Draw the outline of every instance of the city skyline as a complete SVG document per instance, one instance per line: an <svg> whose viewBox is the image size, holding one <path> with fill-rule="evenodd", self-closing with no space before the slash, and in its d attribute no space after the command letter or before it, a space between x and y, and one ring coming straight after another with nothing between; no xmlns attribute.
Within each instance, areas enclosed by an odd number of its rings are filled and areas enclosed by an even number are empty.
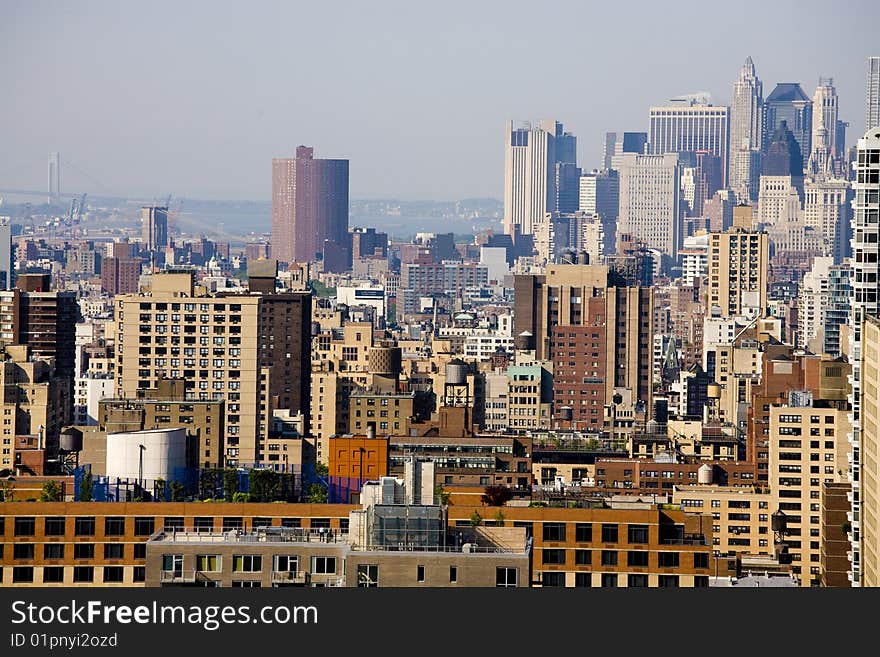
<svg viewBox="0 0 880 657"><path fill-rule="evenodd" d="M755 25L746 10L724 18L730 34L743 33L721 57L685 58L688 44L668 44L663 58L639 59L639 49L602 67L576 64L584 10L572 5L560 6L559 38L553 56L572 65L547 67L547 57L506 40L523 9L500 14L489 7L447 7L430 16L431 33L427 35L409 12L381 8L367 16L354 7L335 24L329 52L310 67L284 68L283 26L295 17L321 26L329 21L325 9L258 6L243 14L227 4L208 17L192 8L175 8L175 21L168 22L162 7L126 10L121 19L100 2L81 10L44 11L41 3L11 3L12 30L3 41L11 53L0 67L19 101L0 110L9 164L0 174L6 188L31 188L45 181L47 152L61 151L66 157L64 189L148 196L160 193L211 199L270 199L269 171L271 158L290 156L297 143L321 143L324 156L352 161L352 198L446 199L476 197L503 198L503 121L519 117L558 119L579 138L578 160L587 171L600 165L602 139L607 131L647 131L647 109L678 95L709 89L715 105L729 105L733 84L745 58L751 56L768 93L780 81L797 81L810 97L820 77L833 77L840 97L840 119L850 122L849 144L863 133L866 63L873 51L841 50L821 34L829 20L849 30L851 44L870 43L870 15L879 11L865 2L838 9L815 6L793 13L783 6L761 7L765 20ZM808 50L780 49L774 26L786 19L801 43L829 44ZM663 17L657 8L640 9L644 20L630 26L630 44L639 42ZM163 49L143 51L133 45L146 32L163 34ZM589 25L618 20L627 9L620 7L593 11ZM593 49L613 51L614 37L587 28ZM306 47L327 47L325 29L299 37ZM542 71L538 84L527 92L514 82ZM699 32L702 23L686 19L680 29ZM101 78L83 73L100 60ZM236 24L236 44L222 36ZM258 26L269 31L265 39L253 40ZM78 112L64 112L65 103L76 103ZM83 43L83 31L96 36ZM28 37L38 28L41 39ZM625 83L636 75L639 85Z"/></svg>

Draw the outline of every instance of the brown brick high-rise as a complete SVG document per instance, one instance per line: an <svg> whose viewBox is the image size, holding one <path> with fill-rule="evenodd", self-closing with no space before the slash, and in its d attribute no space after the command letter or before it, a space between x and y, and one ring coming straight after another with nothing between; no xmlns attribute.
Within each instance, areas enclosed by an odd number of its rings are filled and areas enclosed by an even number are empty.
<svg viewBox="0 0 880 657"><path fill-rule="evenodd" d="M313 147L299 146L296 150L296 158L273 158L273 195L271 253L272 257L283 262L307 262L316 260L316 254L323 251L325 239L340 245L347 244L348 228L349 161L339 159L313 159Z"/></svg>

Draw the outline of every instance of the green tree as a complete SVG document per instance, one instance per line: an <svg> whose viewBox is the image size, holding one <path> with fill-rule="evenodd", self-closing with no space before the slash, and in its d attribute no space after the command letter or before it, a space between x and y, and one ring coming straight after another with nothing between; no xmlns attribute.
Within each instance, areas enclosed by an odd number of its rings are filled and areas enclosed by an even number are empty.
<svg viewBox="0 0 880 657"><path fill-rule="evenodd" d="M481 515L475 510L470 518L470 522L471 526L475 528L483 524L483 519Z"/></svg>
<svg viewBox="0 0 880 657"><path fill-rule="evenodd" d="M44 502L58 502L63 500L63 489L61 483L55 480L51 480L44 483L39 497L39 501Z"/></svg>
<svg viewBox="0 0 880 657"><path fill-rule="evenodd" d="M447 506L450 498L451 497L451 493L445 490L442 485L438 484L435 488L434 492L435 496L438 500L441 506Z"/></svg>
<svg viewBox="0 0 880 657"><path fill-rule="evenodd" d="M213 469L202 470L199 483L199 498L202 500L210 499L214 497L218 481L218 470Z"/></svg>
<svg viewBox="0 0 880 657"><path fill-rule="evenodd" d="M224 498L227 500L231 500L236 492L238 492L239 478L238 470L231 468L223 470L223 480Z"/></svg>
<svg viewBox="0 0 880 657"><path fill-rule="evenodd" d="M185 495L185 488L183 484L177 481L172 481L170 485L171 497L172 501L176 502L180 502L184 501Z"/></svg>
<svg viewBox="0 0 880 657"><path fill-rule="evenodd" d="M503 526L505 521L505 517L501 509L499 507L499 509L495 516L495 521L498 526Z"/></svg>
<svg viewBox="0 0 880 657"><path fill-rule="evenodd" d="M93 479L91 471L87 471L83 476L80 484L79 501L84 502L89 502L93 500Z"/></svg>
<svg viewBox="0 0 880 657"><path fill-rule="evenodd" d="M326 488L320 484L315 483L310 486L308 493L308 502L312 504L322 504L328 502L328 492Z"/></svg>
<svg viewBox="0 0 880 657"><path fill-rule="evenodd" d="M246 503L250 502L255 501L253 497L250 493L240 492L236 491L232 496L231 501L237 503Z"/></svg>
<svg viewBox="0 0 880 657"><path fill-rule="evenodd" d="M249 474L250 484L250 491L254 501L261 502L270 502L278 498L281 488L281 482L277 472L266 469L252 469Z"/></svg>
<svg viewBox="0 0 880 657"><path fill-rule="evenodd" d="M329 469L327 465L323 463L317 462L315 464L315 474L320 477L326 477L329 473Z"/></svg>
<svg viewBox="0 0 880 657"><path fill-rule="evenodd" d="M13 501L14 495L15 486L12 480L7 479L3 480L0 480L0 502L5 501Z"/></svg>

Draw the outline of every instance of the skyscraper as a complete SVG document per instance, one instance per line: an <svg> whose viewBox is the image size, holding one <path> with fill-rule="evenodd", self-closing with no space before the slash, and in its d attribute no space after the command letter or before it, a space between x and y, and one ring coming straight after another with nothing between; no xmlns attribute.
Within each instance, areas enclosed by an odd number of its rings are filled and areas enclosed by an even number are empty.
<svg viewBox="0 0 880 657"><path fill-rule="evenodd" d="M61 156L60 152L51 152L48 156L48 202L51 203L57 201L61 194Z"/></svg>
<svg viewBox="0 0 880 657"><path fill-rule="evenodd" d="M675 259L682 242L682 226L680 184L681 167L677 153L668 153L661 155L639 155L632 152L613 157L613 167L619 173L619 208L617 234L627 233L644 242L647 247L656 249Z"/></svg>
<svg viewBox="0 0 880 657"><path fill-rule="evenodd" d="M760 150L762 143L763 99L762 82L757 76L753 60L748 56L741 70L739 79L734 83L730 120L730 161L728 179L729 185L741 200L754 197L755 201L757 191L753 182L757 181L757 172L753 170L753 165L760 166L753 153Z"/></svg>
<svg viewBox="0 0 880 657"><path fill-rule="evenodd" d="M142 206L142 239L145 249L149 251L154 251L165 248L168 244L168 208L157 206Z"/></svg>
<svg viewBox="0 0 880 657"><path fill-rule="evenodd" d="M866 93L866 130L880 126L880 56L873 56L868 58L867 86Z"/></svg>
<svg viewBox="0 0 880 657"><path fill-rule="evenodd" d="M616 241L616 230L619 208L619 180L617 172L610 169L599 172L596 171L582 175L580 179L579 200L578 210L590 214L598 214L603 228L603 238L602 253L606 255L614 252Z"/></svg>
<svg viewBox="0 0 880 657"><path fill-rule="evenodd" d="M317 255L323 251L325 239L341 247L347 245L349 214L349 161L341 159L314 159L312 147L298 146L295 158L275 158L272 164L273 199L272 212L272 257L283 262L309 262L317 259Z"/></svg>
<svg viewBox="0 0 880 657"><path fill-rule="evenodd" d="M850 480L852 484L852 546L851 571L853 586L860 586L861 558L860 521L861 489L861 433L863 426L861 418L862 398L862 366L863 332L867 315L877 317L880 310L880 263L878 263L880 236L877 218L880 213L880 128L871 128L857 143L856 177L853 183L854 194L852 230L852 262L850 318L852 333L849 348L849 361L853 364L851 401L852 408L851 461Z"/></svg>
<svg viewBox="0 0 880 657"><path fill-rule="evenodd" d="M12 236L12 227L8 221L4 221L0 226L0 289L7 290L11 288L15 268L13 259Z"/></svg>
<svg viewBox="0 0 880 657"><path fill-rule="evenodd" d="M781 122L786 121L788 129L792 131L804 157L808 157L811 150L812 122L812 102L798 83L778 83L774 90L764 101L763 134L763 151L766 151Z"/></svg>
<svg viewBox="0 0 880 657"><path fill-rule="evenodd" d="M506 128L504 199L504 229L506 234L532 234L536 226L543 223L548 212L573 210L559 210L576 205L577 190L576 163L576 138L570 133L564 133L562 122L542 119L535 128L528 122L514 128L514 121L507 121Z"/></svg>
<svg viewBox="0 0 880 657"><path fill-rule="evenodd" d="M837 145L836 140L838 129L838 96L832 78L820 78L813 99L813 107L811 141L813 149L820 145L822 138L821 133L824 129L824 144L830 151L832 159L841 156L840 149L846 145Z"/></svg>
<svg viewBox="0 0 880 657"><path fill-rule="evenodd" d="M691 99L688 104L677 104L650 108L649 153L657 155L668 153L692 153L698 151L708 151L720 159L723 184L727 185L729 130L729 108L703 104L695 99Z"/></svg>
<svg viewBox="0 0 880 657"><path fill-rule="evenodd" d="M803 159L795 136L788 128L784 119L777 128L762 159L762 169L759 186L758 207L758 221L766 227L786 222L790 218L794 219L802 207L804 182L803 171Z"/></svg>

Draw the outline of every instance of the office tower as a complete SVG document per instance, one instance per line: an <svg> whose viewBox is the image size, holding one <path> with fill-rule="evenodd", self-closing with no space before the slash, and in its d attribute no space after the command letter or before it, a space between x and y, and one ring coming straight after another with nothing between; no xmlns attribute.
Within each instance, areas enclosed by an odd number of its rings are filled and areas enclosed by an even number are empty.
<svg viewBox="0 0 880 657"><path fill-rule="evenodd" d="M749 200L757 200L757 185L760 163L760 151L762 144L763 97L761 80L757 76L751 57L748 57L734 86L730 118L730 160L728 178L728 184L741 201Z"/></svg>
<svg viewBox="0 0 880 657"><path fill-rule="evenodd" d="M48 203L58 202L62 191L61 182L61 156L60 152L51 152L48 156Z"/></svg>
<svg viewBox="0 0 880 657"><path fill-rule="evenodd" d="M719 158L723 185L727 185L729 130L729 108L702 104L697 99L691 99L688 104L678 104L650 108L649 153L657 155L668 153L681 153L701 151L707 151Z"/></svg>
<svg viewBox="0 0 880 657"><path fill-rule="evenodd" d="M615 147L617 140L617 132L606 132L603 140L602 157L602 170L607 170L611 169L611 159L616 154Z"/></svg>
<svg viewBox="0 0 880 657"><path fill-rule="evenodd" d="M880 56L873 56L868 58L867 86L866 93L866 131L876 127L880 127Z"/></svg>
<svg viewBox="0 0 880 657"><path fill-rule="evenodd" d="M603 230L603 238L602 253L606 255L614 253L615 248L616 230L619 208L619 178L617 172L610 169L599 172L595 171L583 174L580 179L578 210L589 215L599 215Z"/></svg>
<svg viewBox="0 0 880 657"><path fill-rule="evenodd" d="M617 138L615 145L614 155L619 155L625 153L630 153L645 154L648 141L648 133L644 132L624 132L616 136Z"/></svg>
<svg viewBox="0 0 880 657"><path fill-rule="evenodd" d="M527 122L515 128L513 120L506 123L504 202L504 229L506 234L532 234L536 226L543 223L547 212L558 211L558 203L560 199L565 207L570 207L577 195L576 168L576 138L569 133L564 133L562 123L552 120L542 120L534 127ZM557 164L570 165L561 167L558 176L565 186L560 197L557 196Z"/></svg>
<svg viewBox="0 0 880 657"><path fill-rule="evenodd" d="M851 326L852 330L848 360L853 366L851 403L852 407L851 461L850 478L852 485L852 586L861 586L861 557L863 541L860 537L861 480L863 476L861 434L863 426L861 414L863 384L861 378L862 359L877 358L872 349L863 349L863 345L876 345L877 341L870 341L862 335L867 316L878 316L880 291L877 286L880 278L880 229L876 218L880 215L880 128L871 128L857 143L856 177L852 184L854 192L852 228ZM876 500L869 513L877 513Z"/></svg>
<svg viewBox="0 0 880 657"><path fill-rule="evenodd" d="M631 153L625 153L613 158L613 166L619 173L619 207L617 233L627 233L644 242L649 247L675 258L682 241L682 223L680 193L680 170L679 157L675 152L661 155L642 155Z"/></svg>
<svg viewBox="0 0 880 657"><path fill-rule="evenodd" d="M7 220L0 224L0 290L9 290L12 286L15 270L14 253L12 243L11 225Z"/></svg>
<svg viewBox="0 0 880 657"><path fill-rule="evenodd" d="M819 132L824 131L824 144L830 151L832 158L841 157L845 144L838 145L836 141L838 126L838 116L839 106L837 93L832 78L820 78L813 99L811 139L813 147L810 152L811 157L814 148L821 145L822 137Z"/></svg>
<svg viewBox="0 0 880 657"><path fill-rule="evenodd" d="M168 208L157 206L143 206L141 211L142 235L142 240L145 250L152 252L163 249L169 245L168 238Z"/></svg>
<svg viewBox="0 0 880 657"><path fill-rule="evenodd" d="M555 166L555 180L556 194L554 207L556 212L561 213L572 213L578 211L579 199L579 188L581 173L581 169L571 162L557 162Z"/></svg>
<svg viewBox="0 0 880 657"><path fill-rule="evenodd" d="M788 128L793 134L803 156L808 157L811 150L812 116L812 101L803 91L798 83L778 83L775 89L764 101L763 133L763 151L766 152L782 121L786 122Z"/></svg>
<svg viewBox="0 0 880 657"><path fill-rule="evenodd" d="M347 244L349 213L349 161L341 159L315 159L313 147L297 146L295 158L275 158L272 163L272 182L273 186L271 256L281 262L310 262L318 259L318 254L323 252L326 239L342 247Z"/></svg>
<svg viewBox="0 0 880 657"><path fill-rule="evenodd" d="M364 228L356 227L350 230L352 246L352 257L356 259L363 258L387 258L388 252L388 234L384 232L377 232L375 228Z"/></svg>
<svg viewBox="0 0 880 657"><path fill-rule="evenodd" d="M824 323L824 339L823 352L835 357L840 356L844 351L840 333L841 327L847 325L850 317L851 287L851 268L848 262L832 266L829 271L829 297L825 308Z"/></svg>
<svg viewBox="0 0 880 657"><path fill-rule="evenodd" d="M783 120L777 128L762 159L762 168L758 200L758 221L768 227L783 223L792 218L800 211L803 192L803 161L799 145L793 133L788 129L787 122Z"/></svg>
<svg viewBox="0 0 880 657"><path fill-rule="evenodd" d="M830 178L807 179L804 184L804 224L821 233L824 245L823 254L832 257L835 264L839 264L849 254L851 233L851 220L852 210L851 203L853 195L850 185L846 180Z"/></svg>
<svg viewBox="0 0 880 657"><path fill-rule="evenodd" d="M709 290L707 300L707 316L712 317L726 317L763 315L767 302L769 250L769 242L767 233L735 228L723 233L710 233L709 238L709 257L708 268Z"/></svg>
<svg viewBox="0 0 880 657"><path fill-rule="evenodd" d="M698 151L682 154L682 158L689 165L683 168L682 180L683 200L688 202L691 217L702 217L704 212L704 204L709 199L722 187L721 179L720 160L708 151Z"/></svg>

